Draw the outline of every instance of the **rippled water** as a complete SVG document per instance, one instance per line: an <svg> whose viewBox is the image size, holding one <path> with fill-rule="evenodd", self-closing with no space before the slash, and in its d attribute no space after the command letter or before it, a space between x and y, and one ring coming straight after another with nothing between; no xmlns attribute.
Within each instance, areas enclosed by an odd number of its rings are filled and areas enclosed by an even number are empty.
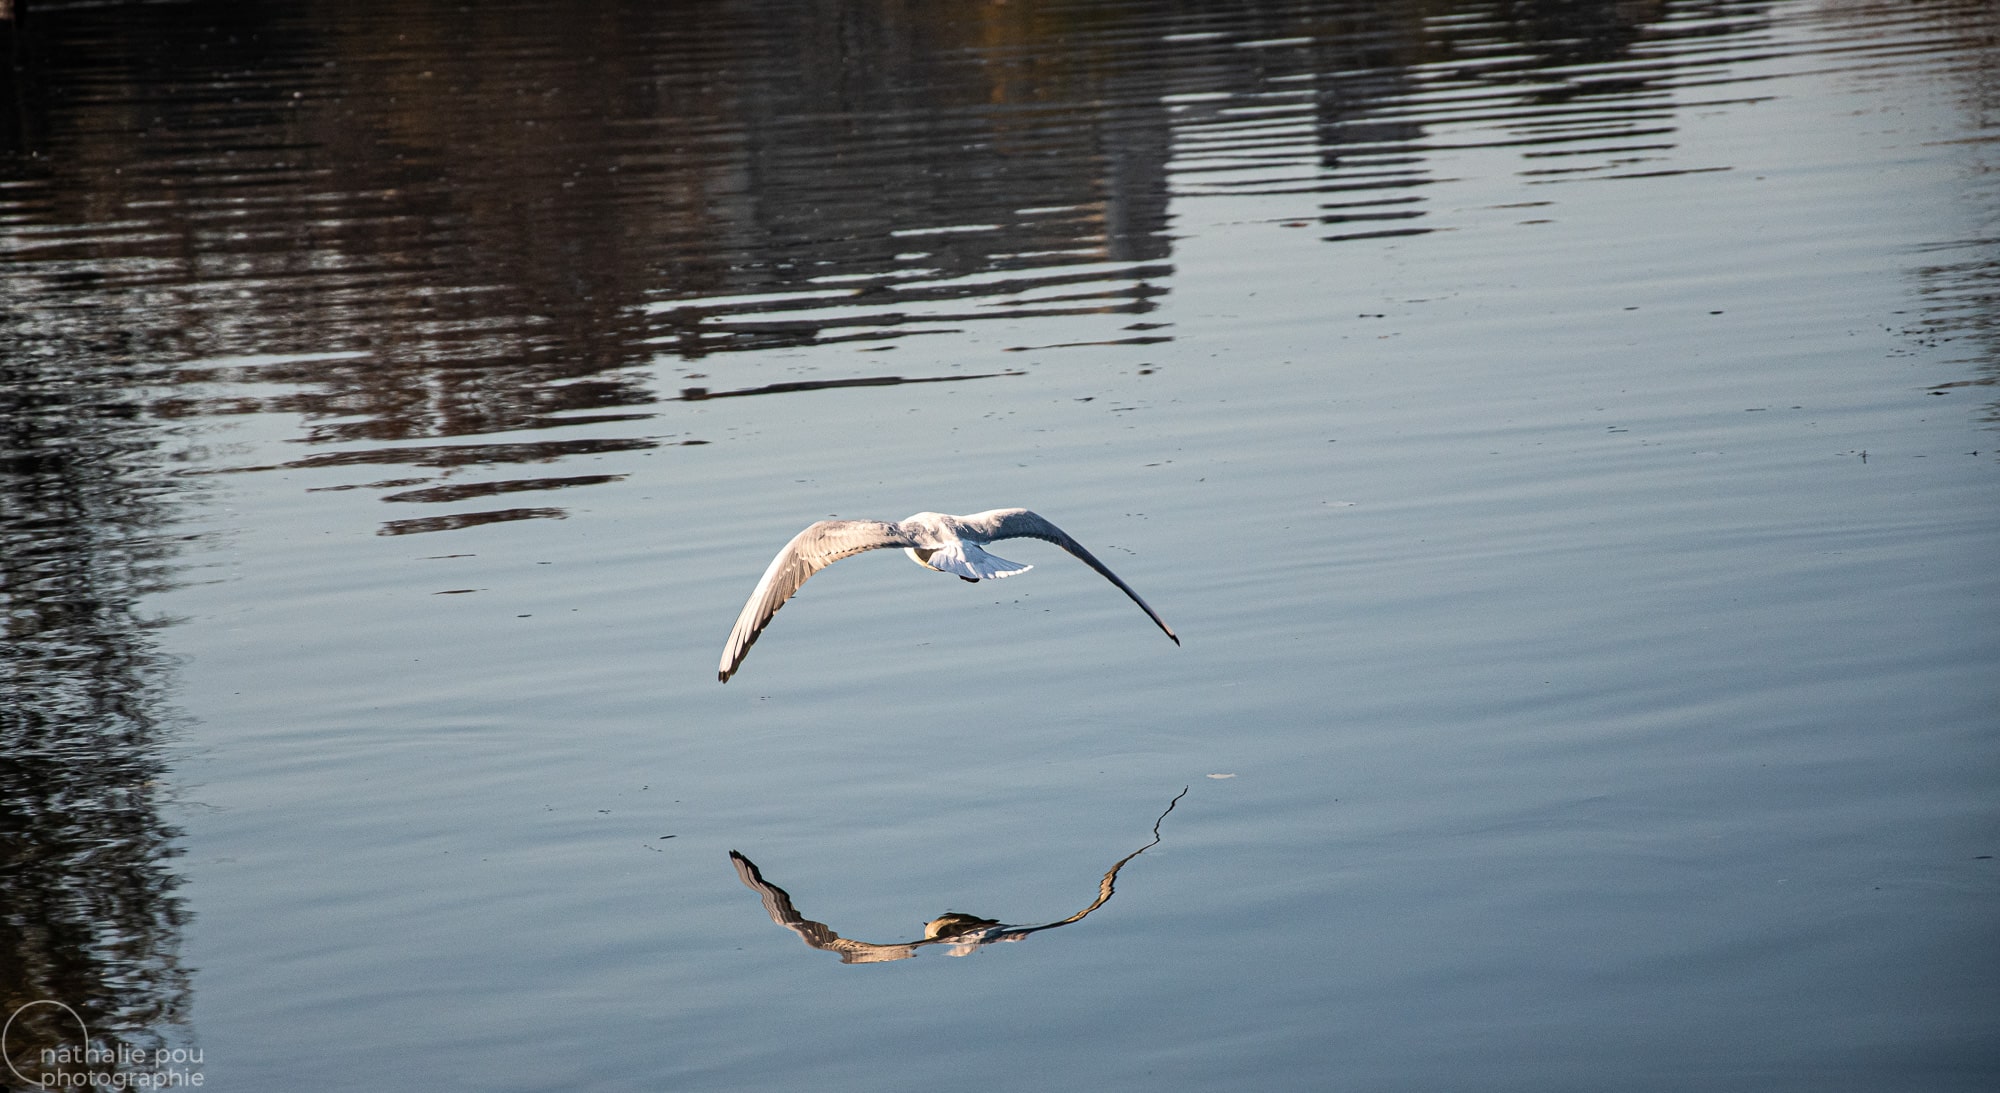
<svg viewBox="0 0 2000 1093"><path fill-rule="evenodd" d="M26 4L0 49L0 555L0 1000L14 1085L70 1075L201 1077L205 1088L1002 1089L1980 1089L2000 1079L1996 506L1996 14L1981 1L1088 4ZM713 677L727 627L774 550L811 519L1023 504L1056 520L1124 576L1182 636L1176 649L1112 587L1043 543L1002 544L1034 572L973 587L870 553L814 578L726 686Z"/></svg>

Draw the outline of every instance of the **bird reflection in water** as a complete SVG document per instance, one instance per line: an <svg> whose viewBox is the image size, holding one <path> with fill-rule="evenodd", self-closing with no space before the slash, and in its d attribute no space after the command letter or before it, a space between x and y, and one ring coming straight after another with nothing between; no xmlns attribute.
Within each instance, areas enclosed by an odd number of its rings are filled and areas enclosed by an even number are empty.
<svg viewBox="0 0 2000 1093"><path fill-rule="evenodd" d="M949 912L925 924L923 938L902 943L872 943L843 937L827 925L804 917L795 907L788 892L765 879L754 863L733 849L729 856L744 884L761 895L765 909L775 923L795 933L812 948L838 953L843 964L882 963L914 957L922 947L942 945L947 956L965 956L994 943L1019 941L1035 933L1079 922L1105 904L1112 897L1116 876L1126 864L1161 841L1159 826L1189 790L1184 786L1152 826L1153 839L1114 864L1102 878L1096 898L1086 907L1063 919L1038 925L1011 925L969 914Z"/></svg>

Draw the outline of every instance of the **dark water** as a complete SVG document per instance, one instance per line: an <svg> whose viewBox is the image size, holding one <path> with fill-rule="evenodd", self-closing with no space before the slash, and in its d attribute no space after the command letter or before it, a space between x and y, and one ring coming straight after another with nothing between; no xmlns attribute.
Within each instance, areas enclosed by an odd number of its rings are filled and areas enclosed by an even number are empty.
<svg viewBox="0 0 2000 1093"><path fill-rule="evenodd" d="M2000 1074L1995 578L1997 17L1984 2L1009 3L984 4L15 4L0 112L0 999L13 1074L201 1075L208 1086L595 1088L1989 1088ZM1176 625L1181 650L1060 554L1017 548L1036 572L975 590L873 555L815 579L726 688L712 678L721 636L770 553L809 519L1030 504L1088 542ZM50 1063L82 1018L95 1048L182 1055Z"/></svg>

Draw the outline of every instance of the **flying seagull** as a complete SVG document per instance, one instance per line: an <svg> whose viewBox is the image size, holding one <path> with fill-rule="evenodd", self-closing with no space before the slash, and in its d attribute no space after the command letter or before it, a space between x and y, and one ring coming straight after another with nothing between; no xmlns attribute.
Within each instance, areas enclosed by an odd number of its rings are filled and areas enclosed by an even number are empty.
<svg viewBox="0 0 2000 1093"><path fill-rule="evenodd" d="M1178 645L1177 635L1142 598L1084 547L1051 522L1025 508L994 509L966 516L921 512L899 522L833 519L816 522L799 533L777 554L758 583L732 629L720 661L719 680L728 682L774 614L814 573L843 558L869 550L899 547L917 564L970 581L1016 575L1033 567L987 554L982 545L1009 538L1036 538L1055 544L1092 568L1126 594Z"/></svg>

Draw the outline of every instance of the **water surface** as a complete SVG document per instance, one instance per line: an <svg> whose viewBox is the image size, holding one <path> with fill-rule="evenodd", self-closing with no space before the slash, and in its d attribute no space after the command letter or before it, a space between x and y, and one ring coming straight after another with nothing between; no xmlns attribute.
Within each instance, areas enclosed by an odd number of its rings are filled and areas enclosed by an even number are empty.
<svg viewBox="0 0 2000 1093"><path fill-rule="evenodd" d="M144 1074L201 1073L205 1087L1413 1089L1989 1089L1998 1076L1996 638L1995 15L1977 2L1328 3L1304 4L36 4L13 26L0 164L0 595L6 600L0 990L17 1070L79 1040L60 1001L100 1045L183 1052ZM726 686L713 673L729 625L772 553L811 519L1021 505L1053 518L1119 571L1182 635L1178 649L1104 581L1045 544L1007 543L1031 574L968 586L878 551L816 576Z"/></svg>

